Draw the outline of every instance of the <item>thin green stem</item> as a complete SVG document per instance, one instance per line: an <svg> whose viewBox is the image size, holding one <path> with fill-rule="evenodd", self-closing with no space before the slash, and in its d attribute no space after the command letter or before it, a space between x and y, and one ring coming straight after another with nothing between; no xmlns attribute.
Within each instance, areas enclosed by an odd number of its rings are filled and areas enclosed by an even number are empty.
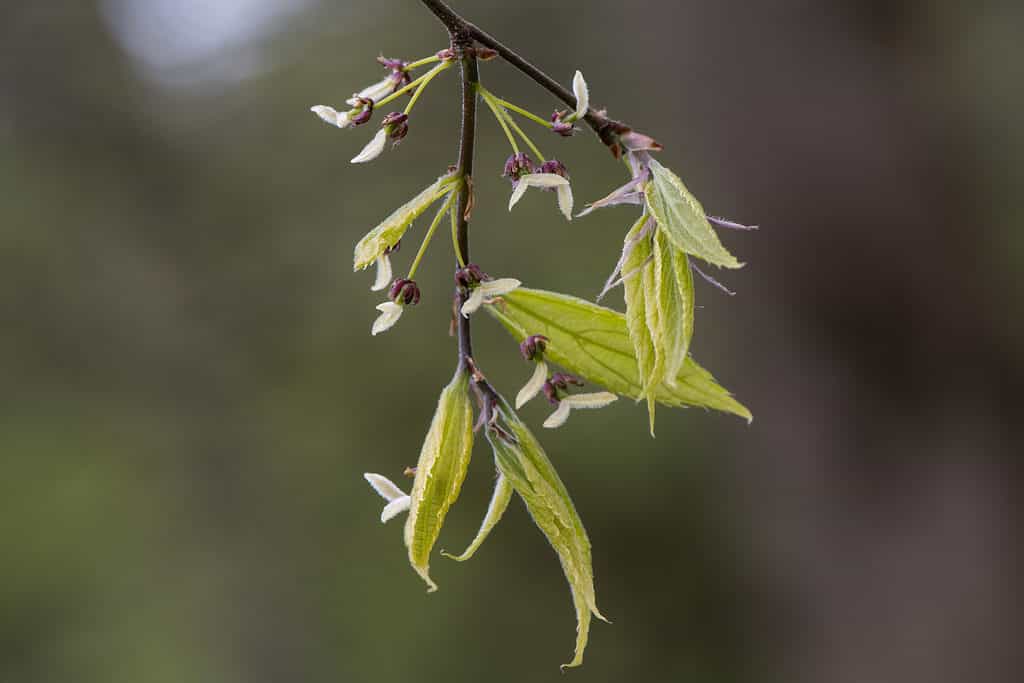
<svg viewBox="0 0 1024 683"><path fill-rule="evenodd" d="M502 111L512 129L520 136L535 155L540 163L543 163L546 159L533 142L519 126L508 112L502 109Z"/></svg>
<svg viewBox="0 0 1024 683"><path fill-rule="evenodd" d="M388 104L404 94L418 87L423 80L427 78L433 78L435 71L441 71L450 67L451 62L443 62L424 74L420 76L388 96L374 103L375 108Z"/></svg>
<svg viewBox="0 0 1024 683"><path fill-rule="evenodd" d="M496 98L497 102L506 109L521 115L530 120L549 129L553 127L552 123L531 112L512 103L500 98Z"/></svg>
<svg viewBox="0 0 1024 683"><path fill-rule="evenodd" d="M404 67L407 71L438 62L441 59L436 55L432 55L432 56L424 58L409 63Z"/></svg>
<svg viewBox="0 0 1024 683"><path fill-rule="evenodd" d="M494 96L489 93L484 87L478 85L478 90L483 99L494 115L505 134L515 154L519 154L520 150L516 141L506 122L506 115L494 101Z"/></svg>
<svg viewBox="0 0 1024 683"><path fill-rule="evenodd" d="M438 65L423 75L422 81L414 93L404 110L404 114L408 115L411 111L431 80L444 70L442 65Z"/></svg>
<svg viewBox="0 0 1024 683"><path fill-rule="evenodd" d="M466 262L459 244L459 234L457 218L455 211L450 211L451 225L451 235L454 252L459 266L461 268L466 268Z"/></svg>
<svg viewBox="0 0 1024 683"><path fill-rule="evenodd" d="M437 213L426 233L407 275L407 279L413 280L417 270L422 260L438 226L444 217L445 213L449 211L458 193L458 187L451 189L446 200Z"/></svg>

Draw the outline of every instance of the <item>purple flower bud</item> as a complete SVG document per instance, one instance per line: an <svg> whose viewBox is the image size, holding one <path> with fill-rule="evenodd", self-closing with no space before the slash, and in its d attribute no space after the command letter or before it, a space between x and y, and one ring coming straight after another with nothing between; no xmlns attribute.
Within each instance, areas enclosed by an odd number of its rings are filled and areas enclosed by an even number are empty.
<svg viewBox="0 0 1024 683"><path fill-rule="evenodd" d="M380 55L377 59L378 63L387 69L394 71L404 71L408 63L398 58L387 58Z"/></svg>
<svg viewBox="0 0 1024 683"><path fill-rule="evenodd" d="M520 352L525 360L533 360L542 355L546 348L547 342L549 341L547 337L542 335L530 335L520 345Z"/></svg>
<svg viewBox="0 0 1024 683"><path fill-rule="evenodd" d="M399 278L394 281L389 291L389 297L397 303L400 298L405 305L415 305L419 303L420 299L420 291L415 281L407 279Z"/></svg>
<svg viewBox="0 0 1024 683"><path fill-rule="evenodd" d="M362 125L371 119L374 108L374 102L372 99L364 97L357 97L354 108L359 110L359 113L352 118L352 123L355 125Z"/></svg>
<svg viewBox="0 0 1024 683"><path fill-rule="evenodd" d="M562 119L567 113L563 111L555 111L552 115L550 119L552 123L552 131L564 137L568 137L574 135L577 130L573 124L563 121Z"/></svg>
<svg viewBox="0 0 1024 683"><path fill-rule="evenodd" d="M509 177L514 184L522 175L533 173L535 169L533 162L527 154L523 153L519 153L511 156L507 159L503 170L502 177Z"/></svg>
<svg viewBox="0 0 1024 683"><path fill-rule="evenodd" d="M478 265L470 263L465 267L457 270L455 274L455 280L457 285L465 289L475 285L484 280L490 279L488 275L482 271Z"/></svg>
<svg viewBox="0 0 1024 683"><path fill-rule="evenodd" d="M436 55L440 60L445 61L450 61L456 58L455 52L450 48L446 48L437 52Z"/></svg>
<svg viewBox="0 0 1024 683"><path fill-rule="evenodd" d="M408 115L400 112L391 112L382 119L381 125L387 129L389 138L397 142L403 139L408 133Z"/></svg>
<svg viewBox="0 0 1024 683"><path fill-rule="evenodd" d="M570 385L583 386L584 383L578 378L572 375L565 373L554 373L543 385L542 389L549 402L556 405L560 402L559 392L566 392Z"/></svg>
<svg viewBox="0 0 1024 683"><path fill-rule="evenodd" d="M548 173L558 175L568 179L569 175L565 166L563 163L555 159L551 159L542 164L539 171L541 173Z"/></svg>

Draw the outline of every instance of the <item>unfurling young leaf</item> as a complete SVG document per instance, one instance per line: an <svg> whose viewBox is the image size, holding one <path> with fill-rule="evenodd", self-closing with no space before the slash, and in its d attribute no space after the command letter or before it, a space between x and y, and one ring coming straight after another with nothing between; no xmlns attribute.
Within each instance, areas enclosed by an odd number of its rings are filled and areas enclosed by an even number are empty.
<svg viewBox="0 0 1024 683"><path fill-rule="evenodd" d="M664 374L664 362L659 362L659 353L655 345L655 334L658 328L657 321L648 318L648 309L653 307L655 317L657 313L652 300L654 259L653 246L650 236L654 220L645 213L636 223L626 236L622 264L622 274L626 311L625 320L636 359L642 397L646 400L650 419L650 428L653 433L657 389Z"/></svg>
<svg viewBox="0 0 1024 683"><path fill-rule="evenodd" d="M455 189L459 181L458 176L448 174L441 177L405 204L397 209L360 240L354 251L354 270L363 270L372 264L389 248L394 246L402 237L414 220L424 212L436 201Z"/></svg>
<svg viewBox="0 0 1024 683"><path fill-rule="evenodd" d="M431 592L438 587L429 576L429 556L439 534L449 507L457 500L469 464L473 442L473 413L468 391L468 374L461 370L440 395L437 408L422 448L418 462L412 491L409 516L405 526L405 537L410 563L428 585Z"/></svg>
<svg viewBox="0 0 1024 683"><path fill-rule="evenodd" d="M530 335L540 334L547 337L546 359L591 382L623 396L640 399L644 394L636 357L624 315L611 309L574 297L547 291L521 287L485 309L494 317L520 342ZM656 394L656 402L669 406L697 406L731 413L748 420L752 419L750 412L688 355L675 379L675 388L663 382Z"/></svg>
<svg viewBox="0 0 1024 683"><path fill-rule="evenodd" d="M505 475L499 470L495 484L495 488L485 516L478 533L463 553L457 556L451 555L442 551L442 555L461 562L470 559L484 542L492 529L500 520L508 506L514 490L511 483Z"/></svg>
<svg viewBox="0 0 1024 683"><path fill-rule="evenodd" d="M499 429L488 427L487 438L492 447L499 470L523 500L532 518L557 553L570 587L577 618L577 636L573 660L564 666L572 667L581 665L588 638L591 615L607 621L597 608L594 587L590 543L580 518L565 487L540 444L508 404L502 400L497 409L500 415Z"/></svg>
<svg viewBox="0 0 1024 683"><path fill-rule="evenodd" d="M731 268L739 268L743 265L725 249L706 217L703 207L684 185L680 178L652 157L649 162L651 178L645 189L647 202L651 212L672 243L677 249L715 265Z"/></svg>

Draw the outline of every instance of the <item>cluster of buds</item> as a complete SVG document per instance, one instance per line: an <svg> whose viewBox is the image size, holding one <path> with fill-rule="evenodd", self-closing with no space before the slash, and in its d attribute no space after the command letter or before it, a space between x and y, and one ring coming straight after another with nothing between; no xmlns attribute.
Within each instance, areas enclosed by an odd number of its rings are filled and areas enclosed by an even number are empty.
<svg viewBox="0 0 1024 683"><path fill-rule="evenodd" d="M483 281L491 279L477 264L470 263L455 272L455 281L458 286L467 290Z"/></svg>
<svg viewBox="0 0 1024 683"><path fill-rule="evenodd" d="M522 282L513 278L502 278L494 279L485 273L475 264L469 264L455 272L455 283L462 289L469 292L460 309L461 314L467 318L484 304L489 303L519 287Z"/></svg>
<svg viewBox="0 0 1024 683"><path fill-rule="evenodd" d="M570 385L580 387L584 385L584 382L574 375L559 372L551 375L543 385L542 390L551 405L558 405L564 395L568 390Z"/></svg>
<svg viewBox="0 0 1024 683"><path fill-rule="evenodd" d="M522 176L534 173L535 166L531 158L526 153L518 153L512 155L507 159L501 176L509 178L514 187Z"/></svg>
<svg viewBox="0 0 1024 683"><path fill-rule="evenodd" d="M394 141L394 144L398 144L401 140L405 138L408 132L408 114L400 112L391 112L384 117L381 125L387 132L387 137Z"/></svg>
<svg viewBox="0 0 1024 683"><path fill-rule="evenodd" d="M556 410L544 421L543 426L547 428L556 428L565 423L572 409L577 408L598 408L603 407L617 400L617 395L607 392L568 394L570 387L581 387L585 383L578 377L567 373L557 372L548 376L548 366L544 358L549 340L546 336L535 334L525 338L519 348L523 358L536 364L533 374L517 395L515 404L517 410L543 391L550 404L557 406Z"/></svg>
<svg viewBox="0 0 1024 683"><path fill-rule="evenodd" d="M379 56L376 61L391 72L389 78L392 84L392 92L407 84L411 83L412 79L408 69L408 62L398 59Z"/></svg>
<svg viewBox="0 0 1024 683"><path fill-rule="evenodd" d="M394 281L391 286L389 292L389 296L392 301L397 303L400 301L405 305L415 305L419 303L420 299L420 291L418 285L414 280L399 278Z"/></svg>
<svg viewBox="0 0 1024 683"><path fill-rule="evenodd" d="M566 167L562 162L554 159L545 161L538 168L526 153L515 153L506 160L502 176L510 179L513 189L509 204L510 212L529 187L556 191L559 208L568 221L572 219L573 198Z"/></svg>

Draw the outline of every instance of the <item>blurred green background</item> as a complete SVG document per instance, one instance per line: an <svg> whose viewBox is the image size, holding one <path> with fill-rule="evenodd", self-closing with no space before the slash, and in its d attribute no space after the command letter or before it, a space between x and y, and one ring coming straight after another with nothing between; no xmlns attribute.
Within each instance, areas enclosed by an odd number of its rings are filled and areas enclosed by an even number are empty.
<svg viewBox="0 0 1024 683"><path fill-rule="evenodd" d="M446 46L440 26L414 0L53 0L0 6L0 320L0 680L6 682L555 681L572 648L575 620L558 562L517 501L472 563L433 562L440 591L430 596L406 563L399 523L379 524L381 501L361 479L365 470L397 477L415 459L439 390L452 373L454 350L447 333L451 258L446 240L436 242L419 277L425 300L388 333L372 339L372 273L351 274L350 248L370 227L455 160L456 78L448 72L429 89L400 148L365 168L347 164L370 134L328 128L307 111L315 103L335 104L378 76L377 54L415 58ZM599 104L665 143L662 160L679 172L712 213L762 225L761 232L723 236L747 268L719 275L738 294L732 299L701 283L694 355L754 411L754 424L697 410L660 411L658 439L647 438L645 410L628 402L572 418L567 428L541 434L591 533L600 605L614 625L595 624L584 668L565 675L584 681L1008 682L1020 674L1021 391L1024 387L1022 239L1024 12L1019 2L797 1L510 3L486 0L457 7L565 82L581 67ZM507 214L508 183L498 177L507 150L493 119L480 122L472 255L487 271L592 298L613 264L633 211L618 208L566 225L540 193ZM624 177L590 133L567 140L540 135L544 149L569 165L578 202L598 198ZM479 443L471 475L438 546L458 550L474 533L491 492L490 454ZM513 394L529 371L500 329L482 317L476 325L478 358L496 385ZM508 67L492 61L482 71L487 87L543 113L554 103ZM523 413L537 426L547 410L538 401Z"/></svg>

